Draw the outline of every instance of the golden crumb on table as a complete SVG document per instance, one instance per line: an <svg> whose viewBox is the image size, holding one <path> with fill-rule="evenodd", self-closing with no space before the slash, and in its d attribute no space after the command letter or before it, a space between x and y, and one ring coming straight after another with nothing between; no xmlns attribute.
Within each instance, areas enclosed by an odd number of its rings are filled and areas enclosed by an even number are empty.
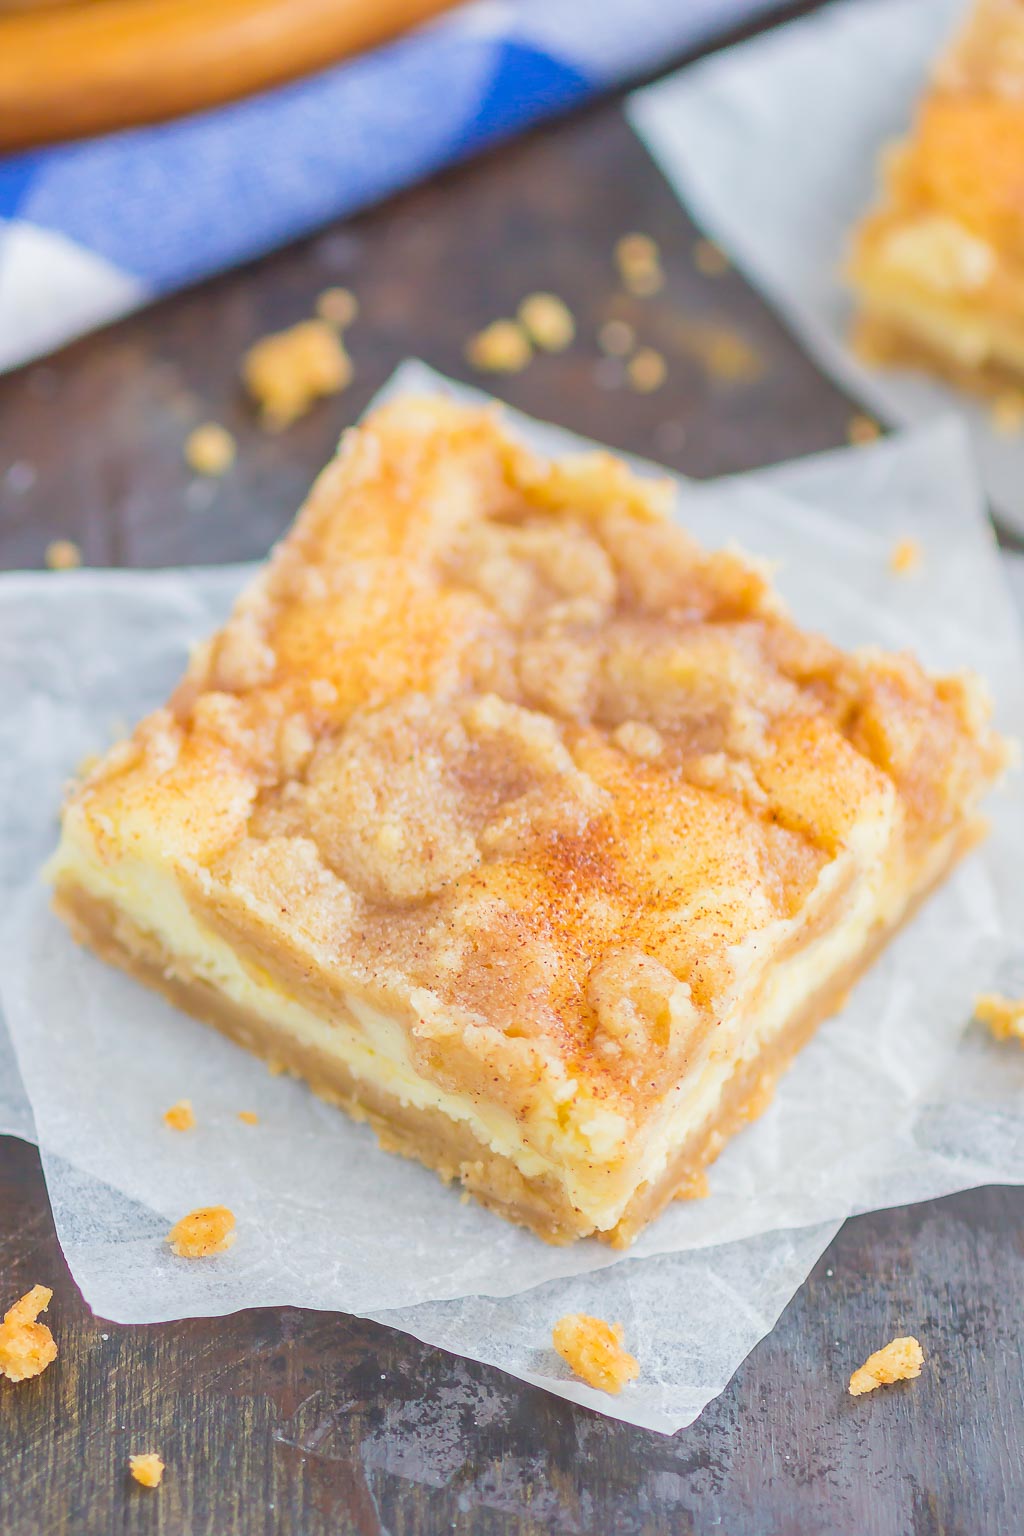
<svg viewBox="0 0 1024 1536"><path fill-rule="evenodd" d="M182 1218L173 1226L166 1239L177 1256L188 1258L200 1258L225 1252L235 1240L235 1216L226 1206L214 1206L194 1210Z"/></svg>
<svg viewBox="0 0 1024 1536"><path fill-rule="evenodd" d="M712 241L700 238L693 246L693 262L697 270L704 276L715 277L723 275L729 269L729 262L724 252Z"/></svg>
<svg viewBox="0 0 1024 1536"><path fill-rule="evenodd" d="M631 292L639 296L648 296L660 290L664 282L658 246L652 238L644 234L632 233L622 237L614 247L614 259L623 285Z"/></svg>
<svg viewBox="0 0 1024 1536"><path fill-rule="evenodd" d="M889 568L894 574L901 575L910 574L920 566L922 559L922 549L918 540L906 537L897 541L892 548L889 557Z"/></svg>
<svg viewBox="0 0 1024 1536"><path fill-rule="evenodd" d="M871 1354L863 1366L850 1375L849 1394L855 1396L870 1392L881 1386L904 1380L915 1378L920 1375L924 1357L922 1347L916 1338L910 1336L896 1338L881 1349Z"/></svg>
<svg viewBox="0 0 1024 1536"><path fill-rule="evenodd" d="M157 1488L161 1482L166 1466L157 1453L142 1453L129 1456L129 1464L131 1475L136 1482L147 1488Z"/></svg>
<svg viewBox="0 0 1024 1536"><path fill-rule="evenodd" d="M714 325L707 328L697 349L707 371L712 378L733 382L748 381L758 377L765 369L762 358L740 333L725 325Z"/></svg>
<svg viewBox="0 0 1024 1536"><path fill-rule="evenodd" d="M990 417L993 429L999 434L1005 436L1019 435L1024 428L1024 392L1013 389L998 392L992 401Z"/></svg>
<svg viewBox="0 0 1024 1536"><path fill-rule="evenodd" d="M634 350L636 343L636 333L634 327L625 321L613 318L604 323L599 329L597 338L599 347L606 355L613 357L625 357Z"/></svg>
<svg viewBox="0 0 1024 1536"><path fill-rule="evenodd" d="M639 1375L638 1361L622 1347L623 1329L620 1324L612 1324L585 1314L570 1314L563 1317L553 1326L552 1339L555 1350L577 1375L590 1386L612 1394L619 1393L624 1385Z"/></svg>
<svg viewBox="0 0 1024 1536"><path fill-rule="evenodd" d="M519 304L518 319L533 343L544 351L559 352L570 346L575 336L575 323L571 312L562 299L552 293L538 292L529 295Z"/></svg>
<svg viewBox="0 0 1024 1536"><path fill-rule="evenodd" d="M177 1131L186 1131L195 1127L195 1118L191 1101L184 1099L177 1102L164 1112L163 1119L166 1125L170 1128Z"/></svg>
<svg viewBox="0 0 1024 1536"><path fill-rule="evenodd" d="M325 289L318 297L315 306L317 317L338 330L346 329L357 318L359 310L358 302L354 294L346 288L336 286Z"/></svg>
<svg viewBox="0 0 1024 1536"><path fill-rule="evenodd" d="M238 1112L237 1118L244 1124L252 1126L259 1123L259 1117L254 1111L244 1110Z"/></svg>
<svg viewBox="0 0 1024 1536"><path fill-rule="evenodd" d="M342 391L352 380L352 364L335 329L320 318L301 322L283 331L267 335L250 347L243 358L242 375L246 388L260 409L262 425L272 431L283 430L304 414L317 399Z"/></svg>
<svg viewBox="0 0 1024 1536"><path fill-rule="evenodd" d="M650 393L661 387L667 377L667 365L662 354L651 347L641 347L626 363L626 372L628 383L633 390L640 393Z"/></svg>
<svg viewBox="0 0 1024 1536"><path fill-rule="evenodd" d="M881 429L878 422L865 414L857 413L850 418L847 427L847 439L850 444L856 446L865 444L876 440L880 435Z"/></svg>
<svg viewBox="0 0 1024 1536"><path fill-rule="evenodd" d="M16 1383L41 1374L57 1356L57 1346L48 1327L36 1321L39 1313L46 1310L52 1298L52 1289L36 1284L7 1311L0 1326L0 1374Z"/></svg>
<svg viewBox="0 0 1024 1536"><path fill-rule="evenodd" d="M974 1004L974 1018L988 1027L994 1038L1000 1041L1014 1038L1024 1043L1024 998L1013 999L997 993L983 993L976 998Z"/></svg>
<svg viewBox="0 0 1024 1536"><path fill-rule="evenodd" d="M465 355L469 364L480 371L514 373L522 370L531 361L532 349L530 339L522 325L513 320L500 319L492 322L470 338L466 344Z"/></svg>
<svg viewBox="0 0 1024 1536"><path fill-rule="evenodd" d="M47 546L44 557L46 566L50 569L56 571L69 570L77 568L82 564L82 554L78 545L72 541L63 539L53 541Z"/></svg>
<svg viewBox="0 0 1024 1536"><path fill-rule="evenodd" d="M234 462L236 455L236 443L231 433L223 426L214 422L207 422L195 428L185 440L184 452L187 463L198 474L214 477L224 474Z"/></svg>

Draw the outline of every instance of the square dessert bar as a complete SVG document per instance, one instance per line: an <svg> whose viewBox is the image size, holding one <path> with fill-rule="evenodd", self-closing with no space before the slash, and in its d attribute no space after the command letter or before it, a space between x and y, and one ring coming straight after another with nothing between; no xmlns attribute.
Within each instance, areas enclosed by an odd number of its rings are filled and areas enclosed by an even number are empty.
<svg viewBox="0 0 1024 1536"><path fill-rule="evenodd" d="M924 366L967 388L993 393L1024 387L1024 0L975 0L962 30L940 60L908 136L884 152L882 197L856 233L849 273L860 305L854 340L867 361Z"/></svg>
<svg viewBox="0 0 1024 1536"><path fill-rule="evenodd" d="M51 870L57 909L87 946L373 1125L384 1146L417 1159L552 1242L593 1234L624 1246L674 1197L699 1192L706 1163L767 1100L776 1076L912 907L980 834L975 806L1005 761L979 686L966 677L931 678L908 656L844 652L795 626L759 564L733 551L707 552L666 518L673 487L638 477L607 454L544 463L504 433L498 413L434 399L401 399L346 435L295 524L221 630L194 657L178 689L70 793Z"/></svg>

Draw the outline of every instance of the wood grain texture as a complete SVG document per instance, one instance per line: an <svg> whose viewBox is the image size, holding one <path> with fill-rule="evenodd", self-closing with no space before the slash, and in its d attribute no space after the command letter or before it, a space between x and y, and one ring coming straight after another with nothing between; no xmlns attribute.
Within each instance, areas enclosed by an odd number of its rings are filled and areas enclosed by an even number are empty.
<svg viewBox="0 0 1024 1536"><path fill-rule="evenodd" d="M991 1189L849 1222L773 1331L696 1425L671 1440L620 1425L367 1322L285 1308L149 1328L107 1328L87 1312L62 1266L35 1151L11 1140L0 1143L0 1300L38 1281L54 1285L53 1322L62 1355L40 1381L0 1389L0 1531L5 1536L271 1536L438 1536L632 1536L721 1531L734 1536L1003 1536L1018 1529L1024 1488L1024 1413L1020 1299L1024 1291L1024 1191ZM94 563L153 565L259 556L282 529L338 435L402 356L412 352L464 378L463 338L538 286L563 294L579 319L579 343L497 387L518 406L703 477L841 443L852 406L815 371L765 306L733 275L709 281L693 269L693 230L614 109L606 106L445 177L351 224L168 303L0 383L0 558L9 566L39 566L51 538L76 538ZM255 336L308 314L317 291L339 281L359 293L363 314L350 334L357 383L280 438L261 436L237 387L237 357ZM681 314L738 326L768 363L762 379L739 387L716 382L666 338ZM627 318L670 358L666 387L646 397L611 386L593 332L613 312ZM854 1401L844 1394L849 1370L898 1332L918 1333L929 1357L921 1380ZM609 251L615 236L636 228L662 242L668 283L651 301L616 298ZM196 482L181 459L188 427L208 417L224 421L239 438L239 464L221 483ZM128 1484L127 1454L156 1448L169 1466L158 1494Z"/></svg>

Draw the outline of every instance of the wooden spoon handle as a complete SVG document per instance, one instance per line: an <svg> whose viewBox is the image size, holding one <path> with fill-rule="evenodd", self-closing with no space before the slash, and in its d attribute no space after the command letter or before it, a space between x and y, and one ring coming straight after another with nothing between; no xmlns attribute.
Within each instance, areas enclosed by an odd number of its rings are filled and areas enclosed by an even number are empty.
<svg viewBox="0 0 1024 1536"><path fill-rule="evenodd" d="M450 6L454 0L91 0L87 4L0 11L0 148L7 149L100 132L136 123L159 120L219 103L294 77L380 43Z"/></svg>

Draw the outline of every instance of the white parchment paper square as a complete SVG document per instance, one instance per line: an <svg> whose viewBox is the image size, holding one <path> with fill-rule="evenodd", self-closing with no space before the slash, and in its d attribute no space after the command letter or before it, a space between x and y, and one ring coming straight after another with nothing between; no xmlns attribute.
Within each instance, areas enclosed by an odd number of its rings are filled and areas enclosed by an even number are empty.
<svg viewBox="0 0 1024 1536"><path fill-rule="evenodd" d="M994 802L996 834L923 912L797 1062L763 1120L729 1146L713 1171L711 1199L673 1206L625 1259L592 1242L554 1250L458 1198L422 1168L380 1152L369 1132L75 947L47 909L36 871L54 841L61 784L82 755L167 695L191 643L218 623L247 573L238 568L150 573L99 572L12 576L0 582L0 672L6 683L0 734L0 879L11 914L0 937L0 990L35 1117L60 1239L85 1298L106 1318L145 1322L282 1302L369 1315L634 1422L669 1431L691 1420L773 1322L842 1218L854 1210L922 1198L994 1179L1024 1179L1024 1059L967 1028L972 994L1013 966L1013 931L1020 932L1024 816L1016 780ZM1005 725L1020 731L1023 667L1015 618L959 424L950 420L889 441L710 486L683 488L679 515L709 545L738 540L783 562L779 580L801 618L848 642L911 645L934 666L974 665L992 681ZM616 1400L569 1381L548 1346L552 1321L571 1307L623 1319L644 1363L643 1379ZM194 1204L224 1201L237 1213L239 1238L228 1256L199 1266L174 1259L162 1241L169 1222ZM886 560L895 537L920 537L925 563L911 579L891 576ZM192 1099L199 1124L186 1136L163 1128L161 1111L182 1095ZM388 390L452 388L419 365L407 364ZM567 434L514 417L525 434L554 452L580 445ZM239 1108L259 1113L257 1128L238 1123Z"/></svg>
<svg viewBox="0 0 1024 1536"><path fill-rule="evenodd" d="M866 368L846 345L852 307L842 274L851 229L876 198L878 151L906 131L937 52L966 10L965 0L840 0L810 15L719 53L632 96L628 110L635 127L694 216L781 311L821 363L884 420L899 424L918 423L955 408L968 423L988 494L1007 523L1024 533L1024 437L999 436L984 405L920 374Z"/></svg>

